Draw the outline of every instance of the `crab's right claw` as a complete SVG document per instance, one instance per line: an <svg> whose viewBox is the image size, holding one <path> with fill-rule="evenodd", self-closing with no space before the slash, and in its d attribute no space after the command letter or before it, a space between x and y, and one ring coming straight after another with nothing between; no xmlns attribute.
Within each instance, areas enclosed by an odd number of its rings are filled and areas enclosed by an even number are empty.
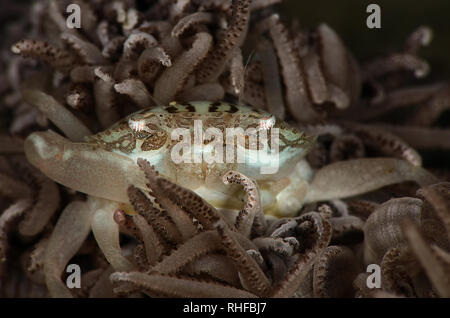
<svg viewBox="0 0 450 318"><path fill-rule="evenodd" d="M309 191L305 201L306 203L352 197L376 190L386 186L407 181L414 181L420 185L424 186L439 182L437 178L425 169L419 166L413 166L408 161L392 158L365 158L338 162L326 166L317 171L311 181Z"/></svg>

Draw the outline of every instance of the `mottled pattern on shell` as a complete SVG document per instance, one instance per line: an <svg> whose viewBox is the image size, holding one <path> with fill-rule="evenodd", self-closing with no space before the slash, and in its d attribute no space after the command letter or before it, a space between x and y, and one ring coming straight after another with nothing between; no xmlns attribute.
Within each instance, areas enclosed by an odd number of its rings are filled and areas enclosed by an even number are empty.
<svg viewBox="0 0 450 318"><path fill-rule="evenodd" d="M180 128L193 129L195 120L201 120L205 130L211 127L219 129L225 135L225 128L241 128L245 131L250 128L258 129L261 121L271 120L273 116L261 110L245 106L240 106L223 102L196 102L181 104L174 102L169 105L141 110L125 118L109 129L89 137L87 141L95 144L109 151L116 150L128 154L136 150L146 151L157 150L165 146L169 148L173 145L169 137L174 129ZM280 153L288 147L295 148L310 149L315 139L289 126L277 118L272 128L278 128L280 133ZM137 122L145 121L148 130L139 130L131 129L129 123L130 118ZM138 148L140 140L143 144ZM270 146L270 133L268 136Z"/></svg>

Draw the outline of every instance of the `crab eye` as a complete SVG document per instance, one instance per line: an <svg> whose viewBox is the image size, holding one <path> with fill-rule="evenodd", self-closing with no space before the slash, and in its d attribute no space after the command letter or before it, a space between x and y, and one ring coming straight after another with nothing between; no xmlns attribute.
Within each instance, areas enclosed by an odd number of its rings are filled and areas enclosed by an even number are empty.
<svg viewBox="0 0 450 318"><path fill-rule="evenodd" d="M131 118L128 120L128 124L129 128L136 132L141 132L146 130L146 125L145 120L141 119Z"/></svg>
<svg viewBox="0 0 450 318"><path fill-rule="evenodd" d="M276 120L277 119L273 116L266 118L262 118L259 123L259 129L264 130L268 130L275 126Z"/></svg>

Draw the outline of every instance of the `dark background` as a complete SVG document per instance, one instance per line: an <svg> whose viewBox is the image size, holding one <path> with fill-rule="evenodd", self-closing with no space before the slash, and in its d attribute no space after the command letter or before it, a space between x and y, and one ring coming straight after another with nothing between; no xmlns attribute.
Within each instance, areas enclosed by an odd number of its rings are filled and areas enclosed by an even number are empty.
<svg viewBox="0 0 450 318"><path fill-rule="evenodd" d="M337 31L349 48L361 62L372 57L378 56L390 49L400 49L407 36L419 26L426 25L432 28L434 32L433 40L429 46L421 50L420 55L430 62L431 68L430 79L450 79L450 0L382 0L376 1L354 0L285 0L280 7L286 17L299 19L301 26L305 28L312 28L324 21ZM380 5L381 9L381 29L369 29L366 25L366 20L369 15L366 11L367 6L372 3Z"/></svg>

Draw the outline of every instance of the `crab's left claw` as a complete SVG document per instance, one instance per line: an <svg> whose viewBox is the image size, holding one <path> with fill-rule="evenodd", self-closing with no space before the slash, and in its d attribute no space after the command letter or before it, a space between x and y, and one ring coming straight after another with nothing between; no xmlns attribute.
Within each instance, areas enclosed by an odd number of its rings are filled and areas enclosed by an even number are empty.
<svg viewBox="0 0 450 318"><path fill-rule="evenodd" d="M28 137L25 142L25 153L27 158L34 166L38 168L46 175L53 180L72 189L91 195L102 198L121 202L128 203L127 188L131 184L141 188L145 188L145 182L143 174L133 160L105 150L97 148L90 144L86 143L73 143L52 131L36 132Z"/></svg>

